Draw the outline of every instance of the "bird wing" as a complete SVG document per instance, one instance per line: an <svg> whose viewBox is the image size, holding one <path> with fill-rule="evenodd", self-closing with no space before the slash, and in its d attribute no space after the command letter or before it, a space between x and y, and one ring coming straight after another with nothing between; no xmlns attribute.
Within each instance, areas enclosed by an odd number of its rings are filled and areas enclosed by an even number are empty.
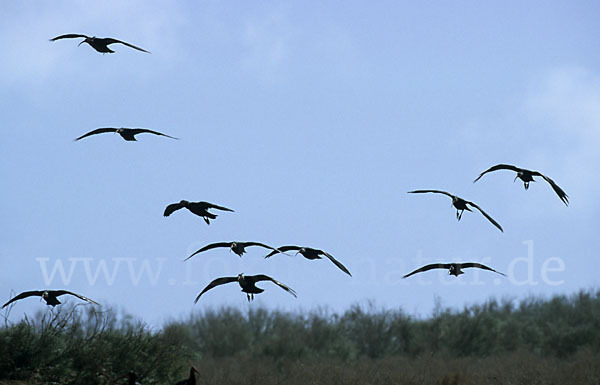
<svg viewBox="0 0 600 385"><path fill-rule="evenodd" d="M470 205L474 207L478 210L495 226L502 232L503 232L503 230L500 224L497 222L489 215L484 211L477 205L475 203L468 201L464 201L469 205Z"/></svg>
<svg viewBox="0 0 600 385"><path fill-rule="evenodd" d="M458 264L460 268L478 268L495 272L504 276L506 276L505 274L495 270L485 265L478 263L468 262L470 263L464 263Z"/></svg>
<svg viewBox="0 0 600 385"><path fill-rule="evenodd" d="M157 135L163 136L174 139L178 140L179 138L174 137L155 131L149 129L139 128L130 128L132 129L128 129L132 132L132 135L136 135L142 133L149 133Z"/></svg>
<svg viewBox="0 0 600 385"><path fill-rule="evenodd" d="M552 179L536 171L532 171L532 175L541 176L545 181L549 183L555 192L567 207L569 203L568 196Z"/></svg>
<svg viewBox="0 0 600 385"><path fill-rule="evenodd" d="M268 254L265 258L268 258L274 255L279 253L283 253L287 251L294 250L298 250L302 248L298 246L281 246L283 247L279 247Z"/></svg>
<svg viewBox="0 0 600 385"><path fill-rule="evenodd" d="M403 276L403 278L406 278L417 273L427 271L433 269L439 268L448 269L450 268L451 264L447 263L433 263L435 264L430 264L422 267L408 274Z"/></svg>
<svg viewBox="0 0 600 385"><path fill-rule="evenodd" d="M206 204L206 208L218 209L219 210L225 211L234 212L234 210L227 208L223 206L221 206L207 202L202 202Z"/></svg>
<svg viewBox="0 0 600 385"><path fill-rule="evenodd" d="M350 276L352 276L352 275L344 265L333 257L333 256L326 252L322 251L321 250L321 254L325 255L330 261L334 263L337 267Z"/></svg>
<svg viewBox="0 0 600 385"><path fill-rule="evenodd" d="M107 128L99 128L91 131L75 139L75 141L77 141L86 137L97 134L111 132L115 132L118 130L115 128L105 127Z"/></svg>
<svg viewBox="0 0 600 385"><path fill-rule="evenodd" d="M171 204L166 207L163 215L166 217L170 216L172 213L184 207L181 203L174 203L172 204Z"/></svg>
<svg viewBox="0 0 600 385"><path fill-rule="evenodd" d="M517 172L521 171L523 170L515 166L506 164L499 164L494 166L493 166L486 170L481 173L473 182L474 183L480 179L484 174L498 170L504 169L511 170Z"/></svg>
<svg viewBox="0 0 600 385"><path fill-rule="evenodd" d="M193 303L197 303L201 296L203 294L209 290L217 286L237 281L239 277L222 277L214 280L208 284L196 298Z"/></svg>
<svg viewBox="0 0 600 385"><path fill-rule="evenodd" d="M246 247L253 246L259 246L275 251L280 251L280 250L265 244L258 242L244 242L244 244Z"/></svg>
<svg viewBox="0 0 600 385"><path fill-rule="evenodd" d="M42 295L44 291L27 291L21 293L14 297L2 306L2 308L3 308L9 305L9 304L18 300L32 296L42 296Z"/></svg>
<svg viewBox="0 0 600 385"><path fill-rule="evenodd" d="M64 34L50 39L50 41L55 41L60 39L73 38L88 38L88 36L80 34Z"/></svg>
<svg viewBox="0 0 600 385"><path fill-rule="evenodd" d="M205 246L198 250L184 260L187 260L199 253L204 251L219 247L231 247L232 243L233 242L216 242L218 243L213 243Z"/></svg>
<svg viewBox="0 0 600 385"><path fill-rule="evenodd" d="M67 294L75 296L82 300L96 305L100 305L100 304L86 297L70 291L64 290L58 290L54 291L49 291L49 293L53 293L56 297Z"/></svg>
<svg viewBox="0 0 600 385"><path fill-rule="evenodd" d="M414 190L412 191L407 192L410 193L437 193L446 195L452 198L456 197L454 195L444 191L438 190Z"/></svg>
<svg viewBox="0 0 600 385"><path fill-rule="evenodd" d="M131 44L117 39L111 38L106 38L106 45L108 45L116 43L124 44L125 45L132 48L143 52L150 53L150 52L141 48Z"/></svg>
<svg viewBox="0 0 600 385"><path fill-rule="evenodd" d="M244 278L255 283L259 281L270 281L274 283L291 294L295 297L297 297L296 292L292 289L286 285L266 275L260 274L262 275L246 276Z"/></svg>

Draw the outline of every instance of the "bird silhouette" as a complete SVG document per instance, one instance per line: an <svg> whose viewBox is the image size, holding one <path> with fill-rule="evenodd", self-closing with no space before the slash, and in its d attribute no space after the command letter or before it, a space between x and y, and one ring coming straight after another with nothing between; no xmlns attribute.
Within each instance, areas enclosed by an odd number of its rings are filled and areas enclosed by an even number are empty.
<svg viewBox="0 0 600 385"><path fill-rule="evenodd" d="M195 373L200 374L200 373L196 368L192 366L190 369L188 378L178 382L174 385L194 385L196 384L196 380Z"/></svg>
<svg viewBox="0 0 600 385"><path fill-rule="evenodd" d="M265 258L269 258L273 255L280 253L284 253L287 251L292 251L297 250L296 255L299 253L307 259L311 260L320 259L324 256L337 266L337 267L350 276L352 276L348 269L340 262L331 255L325 251L308 247L294 246L282 246L270 252Z"/></svg>
<svg viewBox="0 0 600 385"><path fill-rule="evenodd" d="M142 133L150 133L155 135L164 136L173 139L179 139L156 131L143 128L115 128L107 127L105 128L99 128L91 131L75 139L77 141L89 136L98 134L111 132L120 134L123 139L127 141L136 141L135 135Z"/></svg>
<svg viewBox="0 0 600 385"><path fill-rule="evenodd" d="M470 262L465 263L436 263L427 265L420 268L402 277L405 278L417 273L427 271L433 269L449 269L448 274L458 277L459 275L465 273L460 269L467 268L478 268L491 271L502 275L506 277L506 275L491 268L485 265L478 263Z"/></svg>
<svg viewBox="0 0 600 385"><path fill-rule="evenodd" d="M209 283L197 297L194 302L196 304L202 295L209 290L217 286L237 281L241 288L241 291L246 293L249 302L254 299L254 294L262 293L265 290L255 286L256 283L260 281L271 281L295 297L297 297L296 292L292 289L284 284L266 275L261 274L259 275L250 275L238 274L238 277L224 277L218 278Z"/></svg>
<svg viewBox="0 0 600 385"><path fill-rule="evenodd" d="M473 202L467 201L459 197L444 191L438 190L414 190L407 193L434 193L443 194L450 197L452 200L452 204L457 210L456 216L459 222L465 209L466 211L473 211L468 207L471 206L475 208L495 226L501 231L503 232L501 225L497 222L489 215L485 212L477 205Z"/></svg>
<svg viewBox="0 0 600 385"><path fill-rule="evenodd" d="M542 177L545 181L549 183L552 188L564 204L568 206L569 202L567 194L550 178L537 171L534 171L520 168L512 165L504 164L499 164L489 168L481 173L473 182L474 183L478 181L481 177L487 173L499 170L510 170L515 172L518 174L515 177L514 182L518 178L523 181L525 190L529 189L529 182L535 182L533 177L536 176Z"/></svg>
<svg viewBox="0 0 600 385"><path fill-rule="evenodd" d="M61 39L78 38L84 38L84 40L79 43L78 46L84 43L88 44L98 52L105 54L106 53L115 53L107 46L117 43L125 45L132 48L146 53L151 53L146 50L126 42L117 39L111 38L99 38L94 36L90 37L86 35L80 34L65 34L49 39L53 42Z"/></svg>
<svg viewBox="0 0 600 385"><path fill-rule="evenodd" d="M61 303L57 297L63 295L67 294L75 296L82 300L92 304L99 305L98 303L88 298L78 294L69 291L63 290L47 290L43 291L29 291L23 292L14 297L2 306L2 308L6 307L11 303L16 301L22 299L32 296L39 296L45 300L46 304L53 307Z"/></svg>
<svg viewBox="0 0 600 385"><path fill-rule="evenodd" d="M174 212L183 208L187 208L191 212L203 218L206 223L210 225L210 219L215 219L217 215L209 212L208 209L216 209L224 211L234 212L234 210L207 202L199 201L201 202L190 202L186 200L182 200L178 203L171 204L166 207L163 215L166 217L170 216Z"/></svg>
<svg viewBox="0 0 600 385"><path fill-rule="evenodd" d="M191 258L195 255L202 252L215 248L222 247L227 247L236 254L241 257L246 251L245 248L251 246L260 246L277 252L277 249L262 243L256 242L244 242L235 241L231 242L219 242L210 244L205 246L198 250L184 260L187 260Z"/></svg>

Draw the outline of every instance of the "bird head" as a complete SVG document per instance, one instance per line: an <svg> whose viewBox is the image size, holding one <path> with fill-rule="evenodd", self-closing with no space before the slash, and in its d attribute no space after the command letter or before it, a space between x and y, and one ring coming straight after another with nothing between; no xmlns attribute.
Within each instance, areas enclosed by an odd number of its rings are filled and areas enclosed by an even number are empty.
<svg viewBox="0 0 600 385"><path fill-rule="evenodd" d="M184 206L190 203L186 200L181 200L179 203L179 204Z"/></svg>
<svg viewBox="0 0 600 385"><path fill-rule="evenodd" d="M304 247L302 247L294 254L295 256L300 253L300 254L304 254L306 252L306 248Z"/></svg>
<svg viewBox="0 0 600 385"><path fill-rule="evenodd" d="M190 374L195 373L200 374L200 373L196 368L192 366L190 370Z"/></svg>
<svg viewBox="0 0 600 385"><path fill-rule="evenodd" d="M48 291L44 291L42 294L41 298L45 299L44 300L48 298L49 294Z"/></svg>
<svg viewBox="0 0 600 385"><path fill-rule="evenodd" d="M238 281L242 281L244 279L244 275L245 274L242 273L238 274L238 278L237 276Z"/></svg>

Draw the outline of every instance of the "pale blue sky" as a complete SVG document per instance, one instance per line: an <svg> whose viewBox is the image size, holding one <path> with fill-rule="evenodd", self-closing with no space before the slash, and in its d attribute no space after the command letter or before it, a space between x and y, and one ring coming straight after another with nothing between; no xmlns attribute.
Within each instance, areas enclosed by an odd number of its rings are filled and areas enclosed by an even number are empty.
<svg viewBox="0 0 600 385"><path fill-rule="evenodd" d="M264 306L288 310L305 310L325 307L337 311L371 300L379 307L429 315L437 295L445 306L459 307L494 297L521 299L531 294L548 295L598 287L599 182L595 175L600 161L600 53L597 2L476 2L223 2L105 1L100 3L59 1L50 3L1 3L0 46L0 96L4 128L0 148L1 204L4 219L0 223L0 301L6 302L14 291L64 287L143 318L153 325L212 306ZM242 259L224 249L213 250L184 263L182 259L208 242L254 240L277 246L293 243L328 250L354 273L350 279L331 263L281 255L265 261L262 249L250 248ZM266 273L296 289L298 300L267 282L260 285L266 290L249 305L236 284L213 289L194 306L193 298L215 277L240 273ZM509 163L547 173L570 195L571 205L566 208L545 182L534 183L527 192L509 171L488 174L474 185L472 179L495 163ZM479 260L511 276L507 279L491 273L469 270L458 279L433 271L402 281L400 277L427 262ZM411 196L405 192L422 188L444 189L477 203L505 227L501 234L478 213L466 213L458 224L448 198L434 195ZM164 206L182 199L209 201L235 209L236 213L223 213L209 226L187 211L163 219ZM102 55L75 40L47 41L64 32L119 38L153 52L149 55L115 44L115 54ZM177 141L145 134L136 142L124 142L118 135L104 134L73 142L74 137L102 126L147 127L181 138ZM44 307L34 298L15 304L10 320ZM44 277L58 261L74 271L70 279ZM113 277L93 276L102 262ZM144 263L153 269L154 276L138 275ZM532 244L531 271L524 261Z"/></svg>

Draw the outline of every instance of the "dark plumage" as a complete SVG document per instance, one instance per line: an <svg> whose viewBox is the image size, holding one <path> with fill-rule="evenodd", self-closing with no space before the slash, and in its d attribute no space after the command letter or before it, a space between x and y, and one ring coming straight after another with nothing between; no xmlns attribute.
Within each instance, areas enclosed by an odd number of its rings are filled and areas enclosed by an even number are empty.
<svg viewBox="0 0 600 385"><path fill-rule="evenodd" d="M166 217L170 216L172 213L182 208L187 208L191 212L203 218L206 223L210 225L210 219L215 219L217 215L206 211L209 209L216 209L224 211L234 212L234 210L207 202L199 201L201 202L190 202L186 200L182 200L178 203L171 204L166 207L163 215Z"/></svg>
<svg viewBox="0 0 600 385"><path fill-rule="evenodd" d="M198 250L184 260L187 260L197 254L214 248L223 247L227 247L236 254L241 257L245 252L245 248L251 246L260 246L272 250L277 251L277 249L262 243L256 242L240 242L235 241L231 242L219 242L210 244L205 246Z"/></svg>
<svg viewBox="0 0 600 385"><path fill-rule="evenodd" d="M61 39L76 38L83 38L85 39L78 44L80 45L86 43L88 44L97 51L101 53L115 53L107 46L117 43L122 44L142 52L150 53L150 52L141 48L126 42L117 39L111 38L99 38L94 36L90 37L86 35L80 34L65 34L49 39L53 42Z"/></svg>
<svg viewBox="0 0 600 385"><path fill-rule="evenodd" d="M3 308L7 306L11 303L16 301L22 299L32 296L39 296L46 301L46 304L54 307L55 306L62 303L56 297L67 294L75 296L82 300L86 301L92 304L99 305L98 303L88 298L78 294L69 291L63 290L47 290L45 291L29 291L21 293L10 300L1 307Z"/></svg>
<svg viewBox="0 0 600 385"><path fill-rule="evenodd" d="M464 211L473 211L468 207L471 206L475 208L484 216L495 226L501 231L503 232L503 230L499 223L495 221L492 217L482 210L479 206L472 202L463 199L459 197L444 191L438 190L414 190L407 193L434 193L443 194L450 197L452 200L452 204L457 210L456 216L458 220L460 220Z"/></svg>
<svg viewBox="0 0 600 385"><path fill-rule="evenodd" d="M504 164L499 164L494 166L493 166L481 173L473 182L474 183L478 181L482 176L489 172L500 170L510 170L516 172L517 174L514 181L518 178L523 181L525 190L529 189L529 182L536 182L533 178L534 176L538 176L542 178L547 181L564 204L568 206L569 203L568 196L552 179L544 175L539 172L520 168L512 165Z"/></svg>
<svg viewBox="0 0 600 385"><path fill-rule="evenodd" d="M268 254L265 258L268 258L275 254L282 253L295 250L297 251L296 255L299 253L309 260L320 259L324 256L330 260L333 263L340 269L348 275L352 276L348 269L340 262L331 255L325 251L308 247L292 246L283 246L279 247Z"/></svg>
<svg viewBox="0 0 600 385"><path fill-rule="evenodd" d="M104 128L99 128L91 131L75 139L77 141L84 138L89 136L98 134L111 132L120 134L124 140L129 141L136 141L135 135L142 133L150 133L156 135L163 136L177 140L178 138L173 137L159 132L143 128L115 128L108 127Z"/></svg>
<svg viewBox="0 0 600 385"><path fill-rule="evenodd" d="M265 290L255 286L256 282L263 281L271 281L297 298L297 296L294 290L282 283L266 275L246 275L240 274L236 277L224 277L218 278L209 283L195 299L194 303L197 303L202 295L209 290L217 286L237 281L242 289L241 291L247 293L247 298L249 302L254 299L254 294L262 293Z"/></svg>
<svg viewBox="0 0 600 385"><path fill-rule="evenodd" d="M427 265L420 268L402 277L406 278L414 274L438 268L445 269L449 270L448 274L458 277L459 275L465 273L460 269L467 268L478 268L491 271L505 276L506 275L482 264L478 263L470 262L465 263L436 263Z"/></svg>
<svg viewBox="0 0 600 385"><path fill-rule="evenodd" d="M186 379L178 382L174 385L195 385L196 383L195 373L200 374L200 373L195 367L191 367L189 373L189 377Z"/></svg>

